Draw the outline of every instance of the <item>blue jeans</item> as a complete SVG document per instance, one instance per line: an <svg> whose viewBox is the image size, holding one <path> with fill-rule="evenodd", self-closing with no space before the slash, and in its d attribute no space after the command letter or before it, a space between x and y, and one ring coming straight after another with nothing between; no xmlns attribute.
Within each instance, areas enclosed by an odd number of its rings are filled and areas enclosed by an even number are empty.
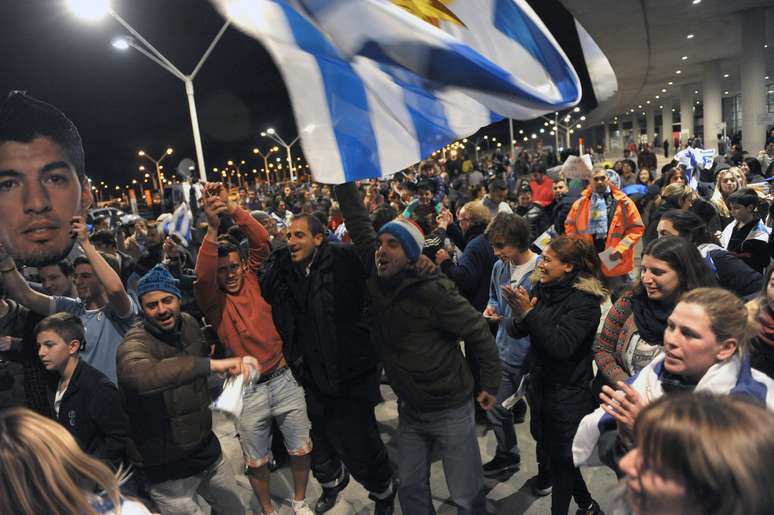
<svg viewBox="0 0 774 515"><path fill-rule="evenodd" d="M502 378L496 398L498 403L487 413L487 417L493 427L497 443L496 456L508 457L519 455L518 443L511 410L504 408L501 403L516 392L523 375L523 371L520 365L512 365L501 361L502 373Z"/></svg>
<svg viewBox="0 0 774 515"><path fill-rule="evenodd" d="M460 515L478 515L484 512L484 498L481 490L483 482L482 465L475 427L473 403L467 402L461 406L429 412L415 410L404 403L399 403L398 471L400 481L399 500L403 513L410 515L434 515L430 486L430 469L432 452L435 445L439 448L451 501L457 508Z"/></svg>

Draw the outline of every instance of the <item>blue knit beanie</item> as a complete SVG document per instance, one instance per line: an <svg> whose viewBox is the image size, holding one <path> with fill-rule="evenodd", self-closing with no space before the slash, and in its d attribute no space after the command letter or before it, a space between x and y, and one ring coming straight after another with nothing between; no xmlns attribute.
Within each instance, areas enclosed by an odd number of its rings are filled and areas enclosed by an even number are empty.
<svg viewBox="0 0 774 515"><path fill-rule="evenodd" d="M167 292L176 296L180 299L182 296L177 284L179 283L178 279L174 278L166 268L162 265L158 264L142 277L140 279L136 290L138 299L148 292L159 291Z"/></svg>
<svg viewBox="0 0 774 515"><path fill-rule="evenodd" d="M388 233L396 238L400 244L410 262L415 262L420 256L424 243L425 238L422 230L416 222L404 217L400 216L386 224L379 230L378 234Z"/></svg>

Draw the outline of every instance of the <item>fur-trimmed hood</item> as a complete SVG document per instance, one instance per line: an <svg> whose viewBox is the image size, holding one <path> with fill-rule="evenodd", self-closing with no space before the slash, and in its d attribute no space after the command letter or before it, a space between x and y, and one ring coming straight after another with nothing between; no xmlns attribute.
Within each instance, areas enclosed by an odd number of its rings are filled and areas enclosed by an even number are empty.
<svg viewBox="0 0 774 515"><path fill-rule="evenodd" d="M600 305L609 296L609 292L605 287L601 280L593 276L577 276L573 284L573 287L578 290L596 297L599 299ZM538 285L542 274L539 267L536 267L530 276L530 280L533 285Z"/></svg>

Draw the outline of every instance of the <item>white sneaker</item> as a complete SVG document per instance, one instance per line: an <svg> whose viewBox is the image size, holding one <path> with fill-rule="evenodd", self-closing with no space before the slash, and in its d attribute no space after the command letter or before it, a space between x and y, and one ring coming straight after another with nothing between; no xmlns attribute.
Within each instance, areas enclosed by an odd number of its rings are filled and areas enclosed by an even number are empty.
<svg viewBox="0 0 774 515"><path fill-rule="evenodd" d="M298 501L292 500L291 503L293 511L297 515L315 515L314 513L306 503L305 501Z"/></svg>

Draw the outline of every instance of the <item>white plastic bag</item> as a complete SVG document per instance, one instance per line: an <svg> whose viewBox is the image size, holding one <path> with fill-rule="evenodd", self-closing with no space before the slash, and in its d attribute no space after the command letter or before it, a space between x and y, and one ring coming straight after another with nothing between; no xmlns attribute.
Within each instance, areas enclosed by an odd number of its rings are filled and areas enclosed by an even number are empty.
<svg viewBox="0 0 774 515"><path fill-rule="evenodd" d="M258 378L260 374L254 368L250 373L248 380L245 382L242 374L227 378L225 382L220 396L211 404L210 409L217 412L221 412L236 419L240 417L243 409L243 397L245 392Z"/></svg>

